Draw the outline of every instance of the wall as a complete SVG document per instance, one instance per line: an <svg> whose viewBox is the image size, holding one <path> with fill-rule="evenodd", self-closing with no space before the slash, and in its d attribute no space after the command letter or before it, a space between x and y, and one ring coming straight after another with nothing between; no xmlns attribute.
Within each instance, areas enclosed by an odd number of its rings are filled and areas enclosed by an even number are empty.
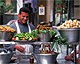
<svg viewBox="0 0 80 64"><path fill-rule="evenodd" d="M53 0L47 0L46 5L46 18L47 24L50 20L51 16L51 10L53 10Z"/></svg>
<svg viewBox="0 0 80 64"><path fill-rule="evenodd" d="M38 7L39 9L40 5L43 5L45 8L45 15L40 15L38 14L39 19L39 23L43 21L44 22L48 23L50 21L51 15L51 10L53 10L53 0L38 0ZM39 13L39 10L38 11Z"/></svg>
<svg viewBox="0 0 80 64"><path fill-rule="evenodd" d="M17 20L18 19L18 15L15 13L11 13L13 14L5 14L3 18L3 24L7 24L10 20Z"/></svg>
<svg viewBox="0 0 80 64"><path fill-rule="evenodd" d="M74 5L77 5L77 7L74 7L74 18L79 19L80 19L80 0L74 0Z"/></svg>
<svg viewBox="0 0 80 64"><path fill-rule="evenodd" d="M39 15L39 9L40 5L44 5L42 6L45 7L45 13L46 11L46 0L37 0L38 6L38 24L41 22L46 22L46 12L45 15Z"/></svg>

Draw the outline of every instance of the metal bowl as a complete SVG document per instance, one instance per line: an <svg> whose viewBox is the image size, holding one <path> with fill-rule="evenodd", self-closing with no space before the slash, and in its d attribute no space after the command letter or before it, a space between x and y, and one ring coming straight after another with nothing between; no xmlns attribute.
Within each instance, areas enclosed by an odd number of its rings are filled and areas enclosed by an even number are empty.
<svg viewBox="0 0 80 64"><path fill-rule="evenodd" d="M39 35L41 39L42 42L49 42L50 40L50 36L48 32L46 33L40 33L40 35Z"/></svg>
<svg viewBox="0 0 80 64"><path fill-rule="evenodd" d="M56 64L56 60L58 53L56 54L34 54L35 57L37 61L37 64Z"/></svg>
<svg viewBox="0 0 80 64"><path fill-rule="evenodd" d="M8 53L0 54L0 64L8 64L10 61L14 53L13 51L12 53Z"/></svg>
<svg viewBox="0 0 80 64"><path fill-rule="evenodd" d="M60 34L63 38L66 38L68 43L73 42L79 42L80 36L79 37L80 33L80 29L78 28L72 29L74 28L70 29L58 29L58 30Z"/></svg>
<svg viewBox="0 0 80 64"><path fill-rule="evenodd" d="M6 41L11 40L14 34L13 32L7 31L0 31L0 41Z"/></svg>

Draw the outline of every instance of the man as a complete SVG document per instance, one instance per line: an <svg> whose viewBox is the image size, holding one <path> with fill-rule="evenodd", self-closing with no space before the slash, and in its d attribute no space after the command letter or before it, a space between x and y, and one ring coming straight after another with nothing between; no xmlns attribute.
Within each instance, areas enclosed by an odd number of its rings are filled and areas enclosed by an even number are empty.
<svg viewBox="0 0 80 64"><path fill-rule="evenodd" d="M71 56L67 55L63 58L68 61L73 61L74 57L74 50L73 50L70 55ZM80 48L79 45L77 45L76 50L76 52L77 64L80 64L80 60L79 49Z"/></svg>
<svg viewBox="0 0 80 64"><path fill-rule="evenodd" d="M20 10L18 15L19 19L20 20L13 21L13 23L9 26L15 29L16 31L16 33L14 34L19 33L26 32L30 32L36 28L31 24L29 23L30 11L28 8L24 7L23 6Z"/></svg>
<svg viewBox="0 0 80 64"><path fill-rule="evenodd" d="M30 34L32 30L35 30L35 27L31 24L29 23L30 13L31 13L29 9L25 7L21 7L23 8L20 8L19 13L18 15L19 19L8 23L6 24L8 25L16 30L17 31L13 34L16 35L16 33L29 32ZM14 45L16 46L12 46L15 47L18 51L23 52L24 52L24 47L26 46ZM30 48L30 45L26 45L29 46ZM31 47L32 47L32 46L31 45Z"/></svg>

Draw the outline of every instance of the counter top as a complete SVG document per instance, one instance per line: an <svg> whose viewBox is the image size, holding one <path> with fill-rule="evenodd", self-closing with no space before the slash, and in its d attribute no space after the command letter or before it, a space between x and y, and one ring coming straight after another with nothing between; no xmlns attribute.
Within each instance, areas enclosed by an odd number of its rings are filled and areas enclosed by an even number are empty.
<svg viewBox="0 0 80 64"><path fill-rule="evenodd" d="M15 44L17 42L11 41L0 41L0 44Z"/></svg>
<svg viewBox="0 0 80 64"><path fill-rule="evenodd" d="M71 61L66 61L63 59L57 59L57 63L54 64L75 64ZM27 64L25 63L30 64L30 62L28 61L25 62L27 63L21 62L18 64ZM18 63L12 62L8 63L11 64L16 64ZM36 64L38 63L34 63L32 64Z"/></svg>

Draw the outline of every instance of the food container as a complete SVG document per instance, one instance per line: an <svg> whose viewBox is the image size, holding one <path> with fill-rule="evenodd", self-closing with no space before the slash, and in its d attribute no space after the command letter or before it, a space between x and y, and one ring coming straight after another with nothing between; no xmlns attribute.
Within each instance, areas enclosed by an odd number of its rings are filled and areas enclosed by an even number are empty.
<svg viewBox="0 0 80 64"><path fill-rule="evenodd" d="M50 36L48 32L46 33L40 33L40 35L39 35L42 42L49 42L50 40Z"/></svg>
<svg viewBox="0 0 80 64"><path fill-rule="evenodd" d="M0 54L0 64L9 64L10 61L14 53L14 52L10 53L4 53Z"/></svg>
<svg viewBox="0 0 80 64"><path fill-rule="evenodd" d="M13 32L7 31L0 31L0 41L6 41L11 40L14 34Z"/></svg>
<svg viewBox="0 0 80 64"><path fill-rule="evenodd" d="M69 43L73 42L71 43L79 42L80 36L79 37L80 31L80 29L78 28L74 28L76 29L73 28L71 29L58 29L59 32L62 37L67 39L68 44Z"/></svg>
<svg viewBox="0 0 80 64"><path fill-rule="evenodd" d="M58 53L54 54L34 54L37 61L37 64L56 64L56 60Z"/></svg>

